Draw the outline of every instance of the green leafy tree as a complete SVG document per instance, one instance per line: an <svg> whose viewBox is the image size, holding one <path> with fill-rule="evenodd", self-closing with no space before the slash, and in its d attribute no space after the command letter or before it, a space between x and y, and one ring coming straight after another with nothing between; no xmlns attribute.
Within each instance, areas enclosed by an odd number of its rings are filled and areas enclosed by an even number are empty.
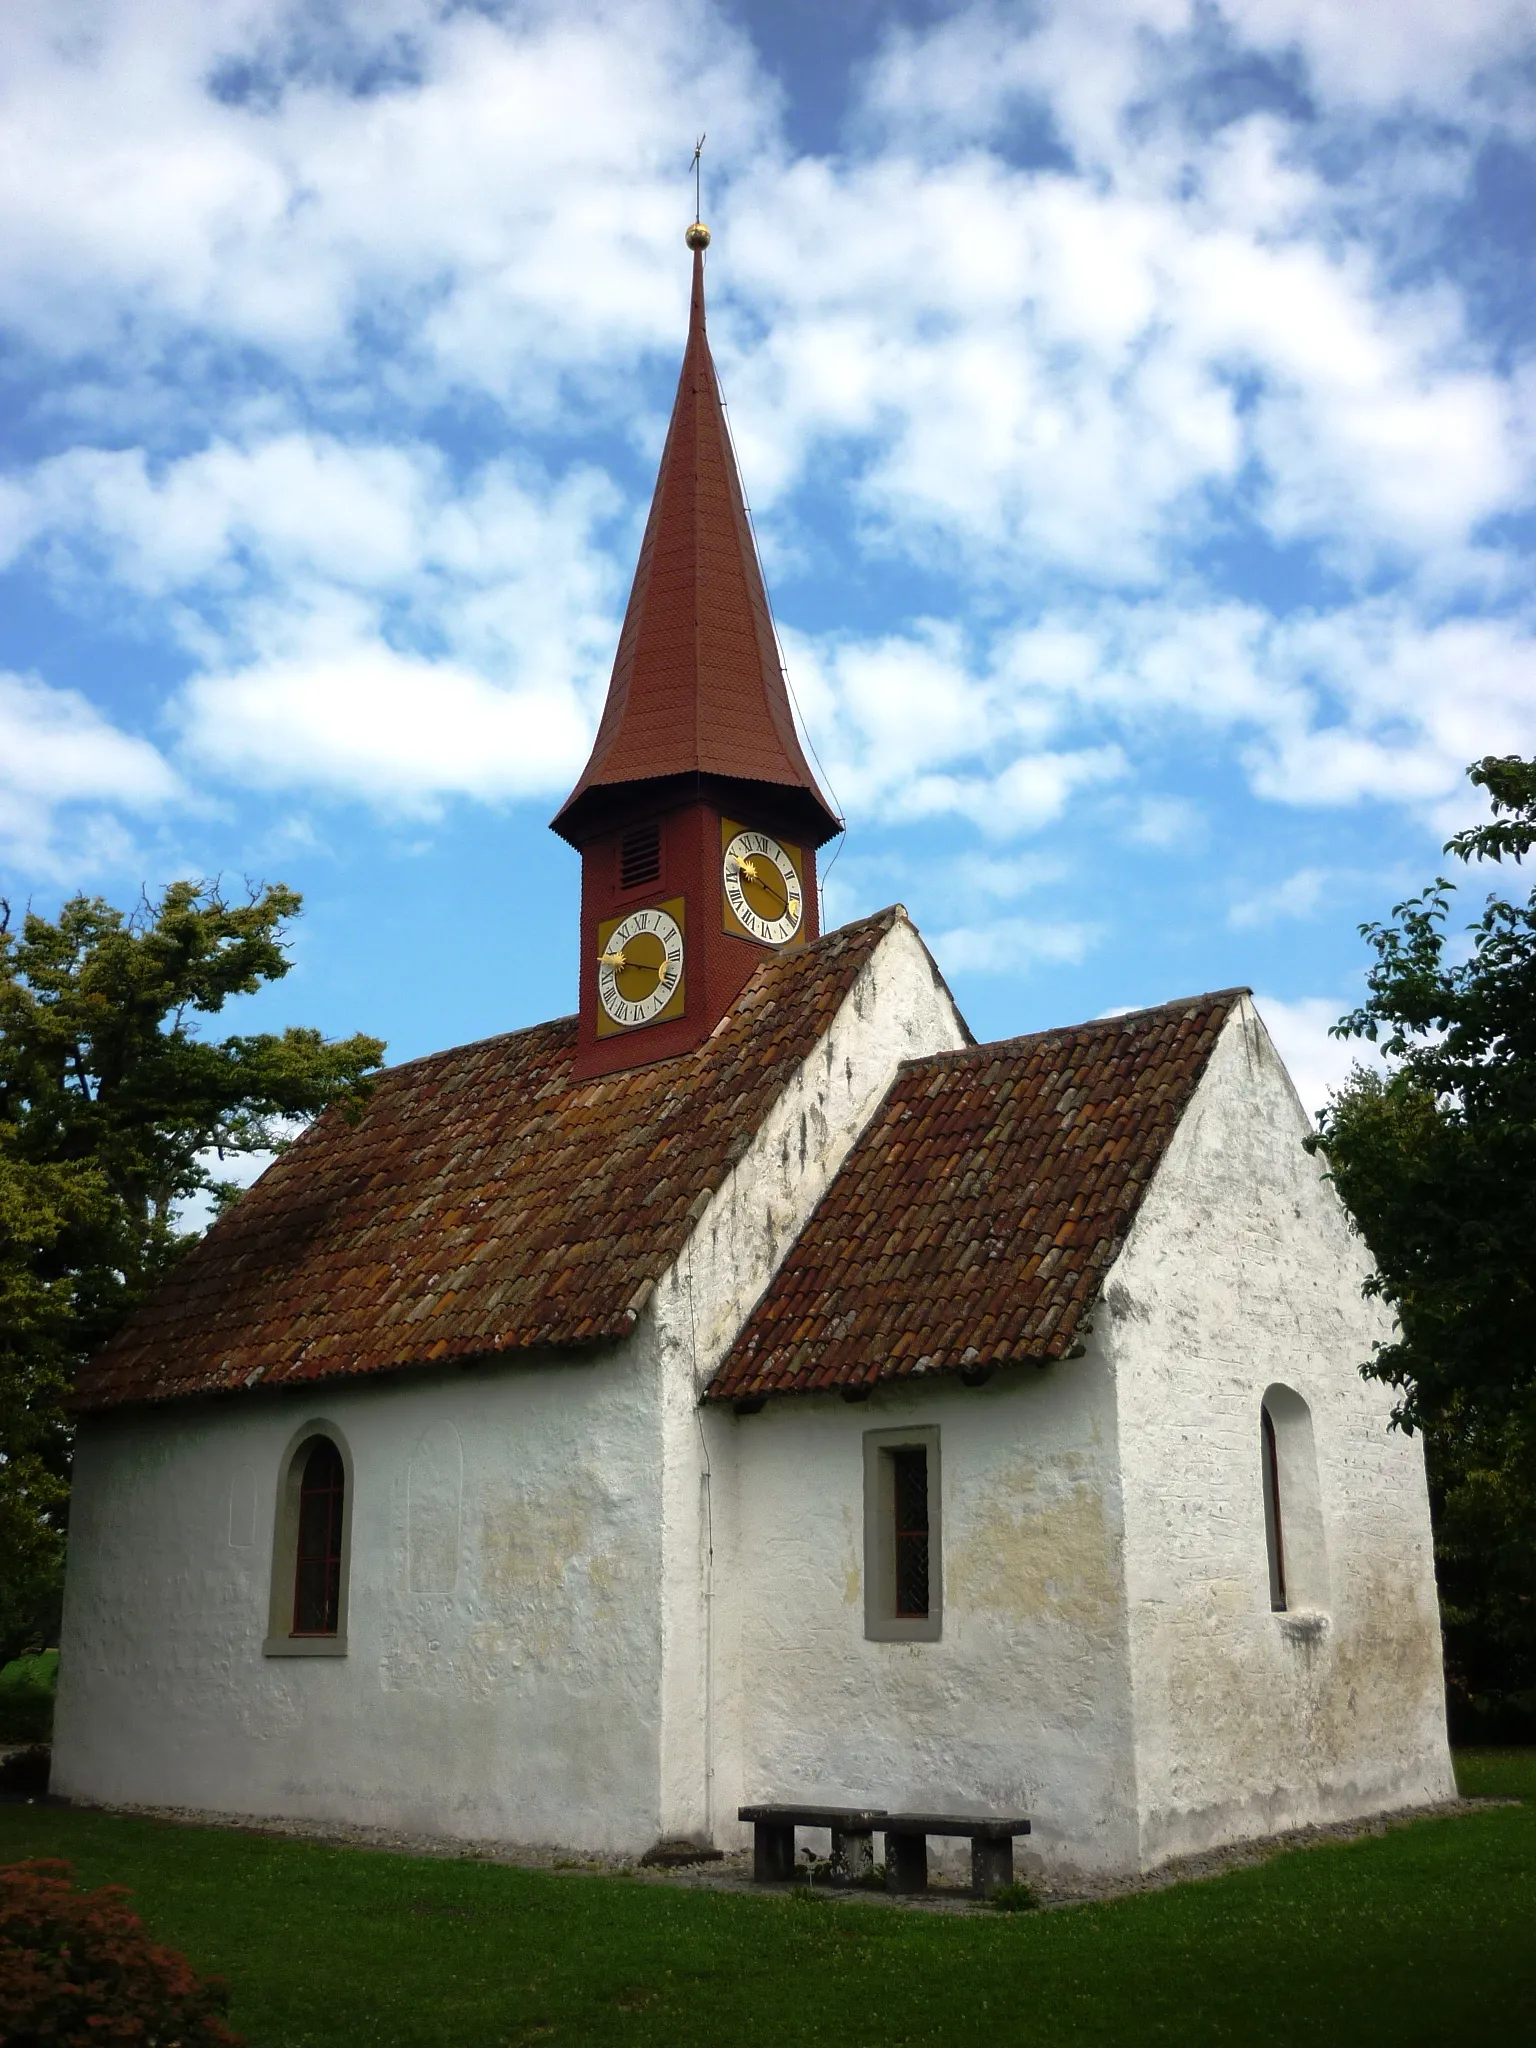
<svg viewBox="0 0 1536 2048"><path fill-rule="evenodd" d="M56 1634L67 1504L70 1432L64 1402L75 1367L112 1332L196 1237L177 1223L181 1206L200 1194L224 1205L239 1191L216 1171L220 1159L282 1149L294 1125L335 1103L356 1115L385 1047L367 1035L331 1042L309 1029L211 1039L199 1034L198 1020L288 973L285 931L302 906L296 893L277 885L233 903L212 885L181 881L128 916L98 899L72 898L53 923L29 913L15 931L7 909L0 919L0 1657Z"/></svg>
<svg viewBox="0 0 1536 2048"><path fill-rule="evenodd" d="M1425 894L1395 907L1393 923L1361 928L1375 954L1365 1003L1336 1027L1338 1035L1376 1041L1386 1059L1384 1075L1357 1067L1322 1115L1314 1141L1370 1245L1376 1269L1367 1287L1393 1307L1399 1330L1363 1368L1398 1390L1397 1421L1424 1432L1433 1500L1450 1684L1464 1729L1536 1727L1536 1080L1536 890L1523 902L1491 896L1464 939L1447 931L1455 884L1442 876ZM1468 772L1491 797L1492 819L1456 836L1445 849L1465 861L1520 862L1536 843L1536 762L1490 756Z"/></svg>

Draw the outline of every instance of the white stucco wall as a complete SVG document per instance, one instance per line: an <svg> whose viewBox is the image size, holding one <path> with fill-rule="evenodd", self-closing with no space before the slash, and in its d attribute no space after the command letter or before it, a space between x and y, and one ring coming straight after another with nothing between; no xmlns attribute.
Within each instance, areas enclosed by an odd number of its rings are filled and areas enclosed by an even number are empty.
<svg viewBox="0 0 1536 2048"><path fill-rule="evenodd" d="M54 1772L55 1789L82 1799L327 1818L635 1852L667 1833L698 1833L712 1826L708 1431L695 1397L906 1056L962 1041L959 1020L921 944L903 919L882 941L832 1024L716 1194L704 1201L683 1265L657 1288L631 1340L595 1359L546 1358L204 1402L87 1422L77 1456ZM265 1657L274 1518L284 1450L310 1421L337 1428L354 1467L346 1657Z"/></svg>
<svg viewBox="0 0 1536 2048"><path fill-rule="evenodd" d="M660 1716L658 1447L654 1373L635 1343L588 1364L556 1359L214 1404L88 1423L79 1440L53 1784L66 1795L106 1802L172 1803L221 1811L303 1815L610 1849L655 1839ZM265 1657L275 1498L285 1446L311 1420L339 1429L354 1467L347 1656Z"/></svg>
<svg viewBox="0 0 1536 2048"><path fill-rule="evenodd" d="M734 1838L739 1772L729 1724L731 1679L721 1677L720 1619L732 1566L721 1557L721 1458L734 1419L699 1409L699 1396L906 1059L966 1043L965 1029L928 951L903 913L874 951L817 1048L802 1064L717 1193L700 1205L699 1222L684 1256L658 1289L647 1312L661 1359L663 1398L663 1833L705 1839Z"/></svg>
<svg viewBox="0 0 1536 2048"><path fill-rule="evenodd" d="M197 1404L88 1422L79 1443L55 1758L56 1788L78 1798L332 1818L634 1853L665 1834L741 1840L735 1807L762 1797L1030 1812L1026 1866L1120 1870L1274 1827L1434 1799L1450 1792L1426 1496L1418 1444L1386 1429L1390 1398L1356 1372L1381 1321L1359 1294L1364 1254L1301 1140L1307 1125L1262 1027L1247 1007L1229 1024L1112 1274L1083 1358L1010 1371L975 1390L948 1379L887 1389L856 1405L831 1396L777 1399L753 1417L698 1408L698 1395L906 1057L962 1043L961 1023L919 939L904 919L886 935L827 1033L699 1215L691 1242L624 1345L585 1360L545 1358ZM265 1657L276 1494L285 1450L311 1421L339 1430L354 1468L347 1657ZM863 1436L916 1421L940 1430L944 1623L935 1643L864 1639ZM1315 1436L1326 1599L1308 1616L1270 1613L1259 1455L1259 1399L1274 1382L1308 1402Z"/></svg>
<svg viewBox="0 0 1536 2048"><path fill-rule="evenodd" d="M956 1811L1027 1812L1035 1831L1020 1847L1020 1868L1115 1870L1136 1861L1136 1814L1113 1387L1099 1347L1091 1340L1086 1356L1055 1367L1010 1369L974 1390L951 1378L890 1388L854 1405L833 1396L792 1397L720 1426L732 1439L716 1455L716 1556L726 1596L715 1627L721 1654L717 1709L724 1729L720 1807L769 1798ZM863 1433L917 1423L939 1429L943 1618L937 1642L866 1641L864 1600Z"/></svg>
<svg viewBox="0 0 1536 2048"><path fill-rule="evenodd" d="M1356 1370L1388 1323L1359 1290L1369 1262L1320 1166L1300 1145L1309 1125L1260 1019L1246 1002L1228 1023L1107 1284L1097 1330L1108 1346L1118 1392L1142 1864L1280 1828L1430 1801L1452 1794L1427 1496L1420 1443L1388 1428L1392 1394ZM1326 1568L1303 1613L1271 1613L1260 1459L1260 1401L1273 1383L1291 1387L1311 1408Z"/></svg>

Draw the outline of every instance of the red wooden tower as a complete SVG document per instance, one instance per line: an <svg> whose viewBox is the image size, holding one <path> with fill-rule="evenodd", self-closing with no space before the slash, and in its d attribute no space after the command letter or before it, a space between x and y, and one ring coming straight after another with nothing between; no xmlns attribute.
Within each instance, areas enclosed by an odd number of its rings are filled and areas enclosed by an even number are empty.
<svg viewBox="0 0 1536 2048"><path fill-rule="evenodd" d="M697 222L688 232L694 267L689 331L675 403L603 714L589 761L551 827L583 855L580 1019L576 1074L593 1075L656 1061L697 1047L732 1004L764 953L818 937L815 851L843 828L816 782L798 741L766 595L706 334L703 262L709 232Z"/></svg>

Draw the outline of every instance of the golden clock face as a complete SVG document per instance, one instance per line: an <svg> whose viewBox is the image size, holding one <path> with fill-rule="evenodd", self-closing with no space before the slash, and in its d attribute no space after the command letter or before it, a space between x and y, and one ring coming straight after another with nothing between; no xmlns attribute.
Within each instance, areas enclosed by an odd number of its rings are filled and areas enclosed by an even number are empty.
<svg viewBox="0 0 1536 2048"><path fill-rule="evenodd" d="M805 904L797 849L786 847L767 834L726 824L723 828L723 880L726 908L726 930L736 930L765 944L785 945L800 932Z"/></svg>
<svg viewBox="0 0 1536 2048"><path fill-rule="evenodd" d="M598 925L598 1036L630 1029L682 1014L684 958L683 905L681 899L667 905L641 909Z"/></svg>

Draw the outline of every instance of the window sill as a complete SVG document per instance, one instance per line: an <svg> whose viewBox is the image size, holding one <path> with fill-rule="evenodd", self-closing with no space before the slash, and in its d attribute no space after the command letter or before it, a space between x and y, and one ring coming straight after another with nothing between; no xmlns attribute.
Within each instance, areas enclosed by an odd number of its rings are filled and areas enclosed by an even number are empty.
<svg viewBox="0 0 1536 2048"><path fill-rule="evenodd" d="M268 1637L264 1642L262 1652L265 1657L344 1657L348 1654L345 1637Z"/></svg>
<svg viewBox="0 0 1536 2048"><path fill-rule="evenodd" d="M923 1619L866 1618L865 1637L867 1641L892 1643L913 1642L934 1642L941 1639L941 1617L936 1614Z"/></svg>

